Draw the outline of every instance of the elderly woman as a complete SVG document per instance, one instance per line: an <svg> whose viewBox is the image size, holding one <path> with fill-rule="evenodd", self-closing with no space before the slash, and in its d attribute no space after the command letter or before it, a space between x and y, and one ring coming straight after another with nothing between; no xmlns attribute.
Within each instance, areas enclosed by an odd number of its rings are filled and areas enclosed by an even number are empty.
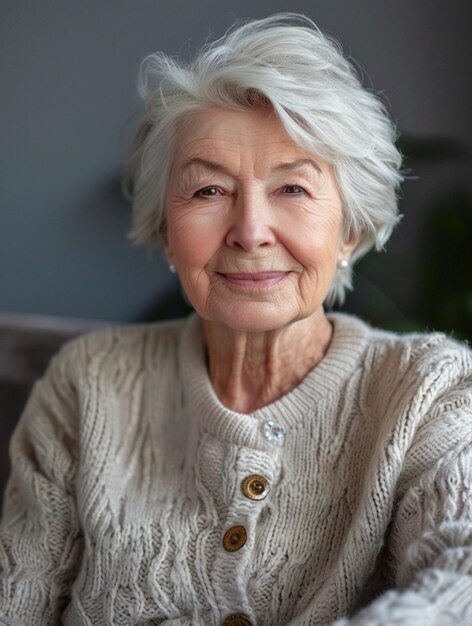
<svg viewBox="0 0 472 626"><path fill-rule="evenodd" d="M143 64L144 119L137 134L130 166L134 203L133 237L140 243L162 244L172 271L176 271L196 313L184 321L113 328L75 340L63 349L33 392L11 445L13 471L7 492L0 541L0 622L9 625L279 625L472 625L472 353L440 334L400 336L376 330L348 315L326 313L324 305L342 297L350 282L352 262L373 246L382 247L397 221L396 191L401 179L394 129L380 101L363 86L337 46L304 17L278 16L242 25L200 52L192 63L183 66L162 54L151 55Z"/></svg>

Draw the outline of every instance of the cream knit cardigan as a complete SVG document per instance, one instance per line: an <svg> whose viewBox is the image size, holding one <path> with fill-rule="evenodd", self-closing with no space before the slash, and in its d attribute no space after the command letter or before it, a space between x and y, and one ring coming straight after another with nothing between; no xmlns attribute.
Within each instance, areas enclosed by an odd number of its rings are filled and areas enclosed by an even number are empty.
<svg viewBox="0 0 472 626"><path fill-rule="evenodd" d="M34 626L220 625L231 614L242 613L256 626L362 626L421 626L472 625L472 352L440 334L400 336L372 329L352 316L331 315L336 330L328 353L299 386L276 402L247 416L226 409L215 396L206 370L201 319L193 315L186 321L113 328L80 338L67 345L53 361L45 377L36 386L11 443L13 471L7 492L0 536L0 624ZM251 473L265 476L270 486L267 498L257 501L246 498L240 484ZM221 540L226 530L235 525L245 526L248 540L240 550L227 552ZM286 436L282 445L266 437L268 420Z"/></svg>

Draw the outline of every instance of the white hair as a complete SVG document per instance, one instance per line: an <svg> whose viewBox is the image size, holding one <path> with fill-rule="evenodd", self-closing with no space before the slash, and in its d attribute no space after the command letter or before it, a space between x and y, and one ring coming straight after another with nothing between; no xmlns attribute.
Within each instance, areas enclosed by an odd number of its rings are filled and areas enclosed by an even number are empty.
<svg viewBox="0 0 472 626"><path fill-rule="evenodd" d="M355 66L344 57L339 42L321 32L308 17L292 13L285 13L237 25L215 42L204 45L190 62L182 63L160 52L147 56L141 65L139 91L145 106L145 113L134 139L125 179L133 204L133 223L129 236L136 243L154 246L161 242L166 232L165 193L173 155L176 123L191 113L213 107L241 110L270 105L287 132L298 145L332 164L343 204L346 241L359 236L359 241L350 259L355 261L373 247L382 249L398 220L397 193L403 177L400 171L401 156L395 145L396 131L383 102L371 91L363 87ZM326 302L343 301L346 288L351 288L351 266L337 270Z"/></svg>

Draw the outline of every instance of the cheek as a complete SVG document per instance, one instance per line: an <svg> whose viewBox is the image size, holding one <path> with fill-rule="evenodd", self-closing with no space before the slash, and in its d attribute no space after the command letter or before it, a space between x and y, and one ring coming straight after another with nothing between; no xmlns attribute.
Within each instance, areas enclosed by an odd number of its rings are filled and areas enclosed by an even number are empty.
<svg viewBox="0 0 472 626"><path fill-rule="evenodd" d="M197 215L190 210L186 211L180 207L176 209L170 208L167 212L167 251L172 257L174 262L181 271L204 264L215 245L214 240L214 229L210 227L211 222L202 214Z"/></svg>
<svg viewBox="0 0 472 626"><path fill-rule="evenodd" d="M174 211L170 209L167 214L167 247L169 260L176 266L183 289L191 303L198 312L203 315L211 290L210 279L207 270L208 265L217 253L221 246L221 238L214 222L207 220L205 215L195 213L188 211Z"/></svg>
<svg viewBox="0 0 472 626"><path fill-rule="evenodd" d="M171 262L176 266L181 286L188 299L196 310L201 313L202 308L207 300L210 287L208 274L205 270L208 260L208 247L205 242L195 232L191 232L181 229L176 229L168 228L168 240L172 255Z"/></svg>
<svg viewBox="0 0 472 626"><path fill-rule="evenodd" d="M339 219L326 217L322 218L300 220L285 227L284 232L290 233L290 245L293 256L307 269L312 269L316 271L320 271L327 269L336 265L338 253L342 242L342 225Z"/></svg>
<svg viewBox="0 0 472 626"><path fill-rule="evenodd" d="M342 231L342 219L335 213L331 216L309 216L314 218L299 221L286 231L291 233L291 248L290 252L303 269L299 279L298 286L301 299L307 307L318 306L324 300L334 278L340 248L343 240Z"/></svg>

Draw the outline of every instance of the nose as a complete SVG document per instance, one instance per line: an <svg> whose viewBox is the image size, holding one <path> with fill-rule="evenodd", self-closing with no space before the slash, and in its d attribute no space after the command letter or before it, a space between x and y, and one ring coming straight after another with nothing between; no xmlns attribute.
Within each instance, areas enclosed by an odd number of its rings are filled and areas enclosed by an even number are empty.
<svg viewBox="0 0 472 626"><path fill-rule="evenodd" d="M226 241L227 245L233 248L238 248L248 252L252 252L261 247L269 247L275 245L277 239L271 221L273 217L268 204L267 199L260 197L256 194L246 194L240 196L233 207L231 224L227 234Z"/></svg>

